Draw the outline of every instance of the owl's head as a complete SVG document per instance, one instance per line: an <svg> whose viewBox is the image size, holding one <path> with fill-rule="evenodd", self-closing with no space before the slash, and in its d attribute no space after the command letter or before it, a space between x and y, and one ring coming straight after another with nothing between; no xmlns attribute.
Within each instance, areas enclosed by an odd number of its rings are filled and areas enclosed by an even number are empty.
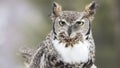
<svg viewBox="0 0 120 68"><path fill-rule="evenodd" d="M88 35L92 34L91 33L91 23L94 17L94 16L96 9L96 4L97 3L93 2L86 6L84 11L80 12L74 11L62 11L62 6L55 2L53 4L53 11L51 15L51 17L53 24L53 32L55 36L59 41L60 39L60 42L66 43L66 47L68 45L72 45L78 42L79 41L83 41L83 40L88 38Z"/></svg>

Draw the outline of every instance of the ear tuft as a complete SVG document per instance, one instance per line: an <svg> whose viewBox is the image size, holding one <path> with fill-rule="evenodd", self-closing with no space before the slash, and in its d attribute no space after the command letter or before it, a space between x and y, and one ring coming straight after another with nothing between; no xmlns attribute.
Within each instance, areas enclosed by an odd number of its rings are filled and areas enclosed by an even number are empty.
<svg viewBox="0 0 120 68"><path fill-rule="evenodd" d="M90 6L90 10L92 10L96 9L96 3L97 2L93 1Z"/></svg>
<svg viewBox="0 0 120 68"><path fill-rule="evenodd" d="M85 12L86 12L88 16L93 16L95 14L97 5L95 1L92 2L88 5L85 7Z"/></svg>
<svg viewBox="0 0 120 68"><path fill-rule="evenodd" d="M60 14L58 13L62 11L62 6L57 3L58 2L53 2L53 13L56 17L57 16Z"/></svg>

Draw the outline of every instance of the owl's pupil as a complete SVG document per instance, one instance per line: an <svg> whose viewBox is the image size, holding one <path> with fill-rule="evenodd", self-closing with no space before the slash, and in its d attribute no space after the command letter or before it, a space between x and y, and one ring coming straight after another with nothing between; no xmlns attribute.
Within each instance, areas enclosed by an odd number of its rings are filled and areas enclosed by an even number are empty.
<svg viewBox="0 0 120 68"><path fill-rule="evenodd" d="M85 23L81 21L77 21L76 23L80 25L83 25Z"/></svg>
<svg viewBox="0 0 120 68"><path fill-rule="evenodd" d="M66 24L64 21L59 21L59 23L62 27L63 26Z"/></svg>

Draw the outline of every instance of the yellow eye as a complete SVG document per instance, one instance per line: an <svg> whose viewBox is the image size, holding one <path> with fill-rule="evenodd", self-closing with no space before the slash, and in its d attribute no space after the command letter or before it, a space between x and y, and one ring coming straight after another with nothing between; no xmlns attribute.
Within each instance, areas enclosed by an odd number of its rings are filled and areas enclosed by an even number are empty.
<svg viewBox="0 0 120 68"><path fill-rule="evenodd" d="M82 21L78 21L75 23L81 26L85 23Z"/></svg>
<svg viewBox="0 0 120 68"><path fill-rule="evenodd" d="M64 26L66 23L63 21L59 21L60 26Z"/></svg>

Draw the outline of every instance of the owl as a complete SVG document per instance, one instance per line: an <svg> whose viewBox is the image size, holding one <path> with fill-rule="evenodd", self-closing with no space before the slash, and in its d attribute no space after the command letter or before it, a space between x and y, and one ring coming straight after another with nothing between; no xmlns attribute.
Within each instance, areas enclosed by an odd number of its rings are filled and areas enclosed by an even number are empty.
<svg viewBox="0 0 120 68"><path fill-rule="evenodd" d="M40 44L35 50L28 49L24 49L24 51L22 51L22 55L25 59L26 58L28 65L27 63L27 68L97 68L94 64L95 51L95 47L94 40L92 36L92 29L91 24L92 26L92 21L96 12L96 2L92 1L89 5L88 4L82 12L74 11L64 11L62 10L62 6L55 2L53 3L53 7L52 12L50 17L52 21L52 29L46 38Z"/></svg>

